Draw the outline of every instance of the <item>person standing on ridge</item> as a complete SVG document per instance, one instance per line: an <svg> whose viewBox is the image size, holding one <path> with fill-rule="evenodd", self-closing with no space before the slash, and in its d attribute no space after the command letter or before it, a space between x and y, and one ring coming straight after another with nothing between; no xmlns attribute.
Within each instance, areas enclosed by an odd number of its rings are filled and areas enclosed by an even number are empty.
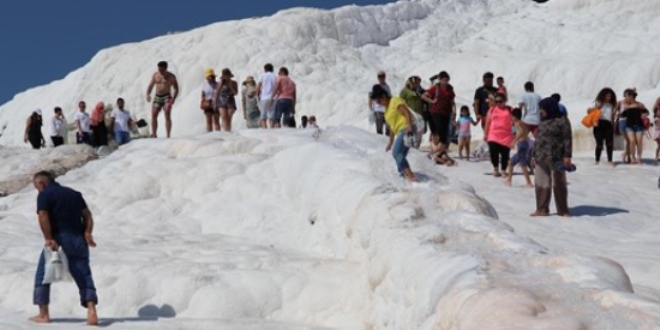
<svg viewBox="0 0 660 330"><path fill-rule="evenodd" d="M382 135L384 131L386 135L390 136L390 130L385 120L385 114L386 108L373 99L371 93L369 93L368 107L373 113L375 121L377 134ZM380 70L377 75L378 83L374 86L379 86L383 88L387 93L388 97L392 97L390 86L386 83L386 72Z"/></svg>
<svg viewBox="0 0 660 330"><path fill-rule="evenodd" d="M45 141L42 133L41 128L43 124L42 117L42 113L41 109L37 109L27 118L24 136L24 142L27 143L29 142L34 149L39 149L45 146Z"/></svg>
<svg viewBox="0 0 660 330"><path fill-rule="evenodd" d="M236 104L235 97L238 92L238 85L236 81L232 79L234 76L228 68L224 68L221 72L221 76L220 80L217 84L214 94L213 99L215 103L214 105L214 109L218 109L222 124L222 129L227 132L231 132L232 119L237 107Z"/></svg>
<svg viewBox="0 0 660 330"><path fill-rule="evenodd" d="M54 147L57 147L64 144L64 137L66 134L66 128L67 126L66 119L64 116L60 107L55 107L54 112L55 114L51 121L51 139L53 143Z"/></svg>
<svg viewBox="0 0 660 330"><path fill-rule="evenodd" d="M490 72L486 72L483 76L483 86L479 87L475 92L474 101L474 111L477 121L481 121L481 125L483 130L485 131L486 119L488 112L490 108L487 101L489 95L494 95L497 93L497 89L493 85L494 74Z"/></svg>
<svg viewBox="0 0 660 330"><path fill-rule="evenodd" d="M115 141L119 146L129 143L131 139L130 135L131 127L134 124L129 111L124 109L124 102L123 98L117 98L117 109L114 109L111 114L110 131L113 132Z"/></svg>
<svg viewBox="0 0 660 330"><path fill-rule="evenodd" d="M158 116L161 110L163 109L166 123L166 130L167 138L171 138L171 127L172 129L171 114L172 108L178 96L180 88L176 76L167 70L169 64L165 61L161 61L157 63L158 71L154 73L148 86L146 99L148 103L151 103L151 94L155 85L156 89L156 94L153 101L152 108L152 131L151 138L157 138L158 122Z"/></svg>
<svg viewBox="0 0 660 330"><path fill-rule="evenodd" d="M532 135L536 138L538 131L538 127L541 121L540 114L539 103L541 100L541 96L535 93L535 88L533 82L526 82L524 86L525 92L521 97L521 100L519 104L520 109L523 111L523 115L522 122L527 125L528 129Z"/></svg>
<svg viewBox="0 0 660 330"><path fill-rule="evenodd" d="M272 64L268 63L264 67L264 73L259 77L259 81L257 85L257 90L259 102L259 106L261 113L260 124L261 128L274 128L275 122L275 108L276 104L275 95L277 79L276 75L274 73L274 68Z"/></svg>
<svg viewBox="0 0 660 330"><path fill-rule="evenodd" d="M84 101L80 101L78 105L79 107L79 112L76 113L74 121L76 125L77 131L77 144L85 144L92 145L90 124L91 120L90 115L86 111L86 104Z"/></svg>
<svg viewBox="0 0 660 330"><path fill-rule="evenodd" d="M285 67L281 67L278 73L278 77L276 81L276 89L275 94L277 98L275 112L275 123L276 127L280 127L289 125L290 119L295 113L295 108L297 97L297 90L295 82L289 77L289 70Z"/></svg>
<svg viewBox="0 0 660 330"><path fill-rule="evenodd" d="M50 172L39 172L33 176L33 183L38 192L37 203L38 222L45 241L45 246L56 252L60 247L67 258L70 273L79 289L81 307L87 308L87 325L98 325L98 318L96 308L98 300L90 266L89 247L96 247L92 234L94 224L93 217L81 193L58 184ZM39 306L39 314L28 320L37 323L49 323L50 284L43 284L45 273L45 257L42 251L36 272L33 299L33 303Z"/></svg>
<svg viewBox="0 0 660 330"><path fill-rule="evenodd" d="M105 121L104 102L98 102L92 112L91 116L91 120L90 127L92 131L92 142L93 146L98 147L103 146L107 146L108 142L108 130Z"/></svg>
<svg viewBox="0 0 660 330"><path fill-rule="evenodd" d="M206 120L206 131L210 132L214 130L216 131L220 131L220 118L219 114L218 109L213 107L213 97L217 86L216 77L213 69L207 69L204 74L205 80L202 87L200 108L203 110Z"/></svg>
<svg viewBox="0 0 660 330"><path fill-rule="evenodd" d="M241 92L242 100L242 106L244 119L246 120L246 124L247 128L259 128L260 126L259 120L260 116L257 87L254 77L248 76L244 82L242 83L243 87Z"/></svg>

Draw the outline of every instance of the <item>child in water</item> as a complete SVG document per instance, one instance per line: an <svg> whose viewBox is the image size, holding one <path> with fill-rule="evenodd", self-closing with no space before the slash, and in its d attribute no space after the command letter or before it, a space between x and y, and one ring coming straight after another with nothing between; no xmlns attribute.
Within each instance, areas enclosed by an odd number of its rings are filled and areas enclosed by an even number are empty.
<svg viewBox="0 0 660 330"><path fill-rule="evenodd" d="M516 133L516 136L511 146L512 150L514 146L517 148L517 152L509 161L507 172L503 179L505 184L509 186L512 184L513 168L518 165L521 167L526 183L525 187L530 188L534 187L532 183L528 169L531 165L532 155L533 155L534 143L529 138L529 130L525 124L521 121L522 113L520 109L517 108L512 111L512 117Z"/></svg>
<svg viewBox="0 0 660 330"><path fill-rule="evenodd" d="M444 149L442 145L440 140L440 136L436 134L432 134L431 139L431 151L427 157L431 159L438 165L443 165L452 166L456 164L454 160L448 156L447 152Z"/></svg>
<svg viewBox="0 0 660 330"><path fill-rule="evenodd" d="M478 121L475 121L470 115L469 107L464 105L460 110L460 116L457 122L459 130L458 135L458 149L459 159L463 159L463 150L466 150L466 155L468 162L470 159L471 128L470 125L474 126L478 125Z"/></svg>

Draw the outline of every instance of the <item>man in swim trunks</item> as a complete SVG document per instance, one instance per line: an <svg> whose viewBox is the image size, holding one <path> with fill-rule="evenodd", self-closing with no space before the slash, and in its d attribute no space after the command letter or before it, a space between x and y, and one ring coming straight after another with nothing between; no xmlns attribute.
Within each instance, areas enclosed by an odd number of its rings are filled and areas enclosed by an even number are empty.
<svg viewBox="0 0 660 330"><path fill-rule="evenodd" d="M157 64L158 68L157 72L153 74L151 81L148 86L147 93L147 102L151 103L151 93L155 85L156 87L156 94L152 106L152 132L151 137L157 137L158 121L158 116L162 108L165 114L167 138L170 138L172 122L171 121L171 113L172 107L179 93L179 86L176 76L167 70L168 62L162 61ZM174 89L172 94L172 88Z"/></svg>

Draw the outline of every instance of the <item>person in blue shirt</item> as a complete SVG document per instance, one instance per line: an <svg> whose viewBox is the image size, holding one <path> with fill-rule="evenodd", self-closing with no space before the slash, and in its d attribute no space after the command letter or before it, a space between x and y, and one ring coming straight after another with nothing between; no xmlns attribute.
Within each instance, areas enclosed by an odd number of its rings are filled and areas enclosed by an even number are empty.
<svg viewBox="0 0 660 330"><path fill-rule="evenodd" d="M550 96L557 101L559 106L559 111L562 116L566 117L568 116L567 112L567 108L561 103L560 104L561 99L561 95L557 93L555 93Z"/></svg>
<svg viewBox="0 0 660 330"><path fill-rule="evenodd" d="M60 247L68 260L69 270L79 289L81 305L88 309L87 325L98 325L98 320L96 308L98 301L90 267L89 254L89 247L96 247L92 234L94 224L92 216L81 193L58 184L51 173L43 171L34 175L33 184L38 191L37 204L38 221L45 241L45 246L55 251ZM45 257L42 251L36 273L33 300L34 304L39 306L39 314L29 320L36 323L50 323L50 318L48 306L50 301L50 284L43 284L45 272Z"/></svg>

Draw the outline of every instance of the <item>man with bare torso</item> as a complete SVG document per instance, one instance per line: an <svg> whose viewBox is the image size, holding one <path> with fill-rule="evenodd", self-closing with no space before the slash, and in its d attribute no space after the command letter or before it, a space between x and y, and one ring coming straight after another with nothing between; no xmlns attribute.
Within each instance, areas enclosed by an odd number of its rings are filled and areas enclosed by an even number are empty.
<svg viewBox="0 0 660 330"><path fill-rule="evenodd" d="M158 71L153 74L151 81L148 86L147 93L147 102L151 103L151 93L155 85L156 87L156 94L152 106L152 132L151 137L157 137L158 121L158 116L162 108L165 114L167 138L170 138L171 128L171 113L172 107L179 93L179 86L176 76L167 70L168 63L164 61L158 62ZM173 94L172 94L172 88L174 89Z"/></svg>

